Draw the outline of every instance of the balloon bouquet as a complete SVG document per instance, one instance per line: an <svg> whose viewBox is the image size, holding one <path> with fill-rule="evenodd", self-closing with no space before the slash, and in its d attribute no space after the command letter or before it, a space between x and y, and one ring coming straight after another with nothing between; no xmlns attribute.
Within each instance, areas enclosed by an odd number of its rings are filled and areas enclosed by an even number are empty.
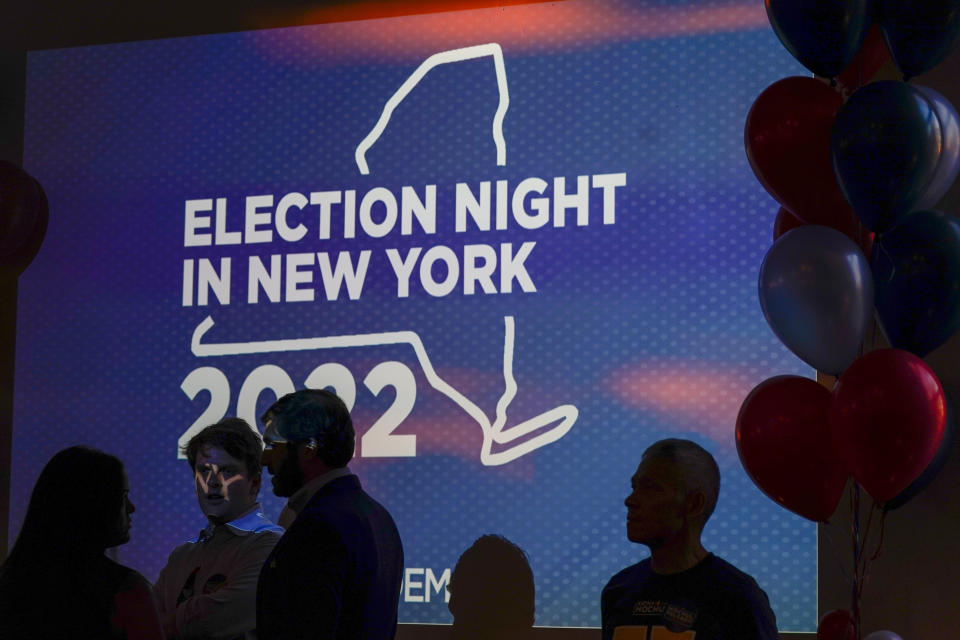
<svg viewBox="0 0 960 640"><path fill-rule="evenodd" d="M920 359L960 330L960 222L953 216L933 209L960 172L960 117L947 99L932 89L907 83L909 78L929 70L948 55L960 34L960 0L765 0L769 22L786 49L817 77L790 77L775 82L758 96L746 117L745 144L748 161L761 184L781 206L774 228L774 242L760 268L759 295L764 316L775 334L793 353L822 373L838 376L832 391L811 379L789 375L772 377L753 389L742 404L736 423L737 452L748 474L766 495L789 510L816 522L826 522L837 508L850 476L855 482L852 497L854 568L852 610L828 612L817 631L819 640L860 640L860 597L869 556L864 549L874 511L880 512L881 541L885 513L909 500L932 480L948 453L952 425L943 388L932 370ZM864 352L864 341L874 322L875 314L891 348ZM890 57L905 80L867 82ZM873 498L874 505L861 538L859 500L861 488ZM870 633L868 640L900 638L888 630Z"/></svg>

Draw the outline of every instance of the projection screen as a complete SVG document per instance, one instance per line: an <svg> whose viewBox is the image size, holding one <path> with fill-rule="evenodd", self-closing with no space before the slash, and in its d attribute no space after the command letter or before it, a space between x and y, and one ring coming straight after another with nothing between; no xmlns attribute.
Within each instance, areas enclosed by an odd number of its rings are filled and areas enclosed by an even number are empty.
<svg viewBox="0 0 960 640"><path fill-rule="evenodd" d="M483 533L501 533L527 551L535 576L537 626L599 627L599 593L608 577L648 552L626 540L624 499L643 448L660 437L693 438L716 454L723 478L720 503L704 534L706 547L758 578L784 631L810 631L816 624L816 526L776 506L753 486L738 463L733 432L737 408L753 386L773 374L813 374L778 342L765 323L757 300L757 276L778 207L752 176L743 151L743 122L755 97L777 78L804 74L769 29L761 3L697 1L628 2L572 0L268 30L32 52L28 56L24 167L44 186L51 208L44 247L19 282L10 535L15 538L39 470L54 452L70 444L87 443L119 455L127 465L134 503L132 541L118 550L118 559L154 579L171 549L205 525L179 445L198 429L229 414L255 420L277 396L301 387L331 387L351 406L358 435L352 469L397 520L407 554L400 622L449 623L445 587L459 554ZM261 503L274 520L284 503L265 489Z"/></svg>

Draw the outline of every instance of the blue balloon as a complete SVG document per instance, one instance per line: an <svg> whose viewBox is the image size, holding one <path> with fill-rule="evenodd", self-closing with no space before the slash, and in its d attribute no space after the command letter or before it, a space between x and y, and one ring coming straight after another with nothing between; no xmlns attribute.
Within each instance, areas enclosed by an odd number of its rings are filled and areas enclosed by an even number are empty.
<svg viewBox="0 0 960 640"><path fill-rule="evenodd" d="M876 310L883 330L891 346L908 351L922 357L950 338L960 327L960 220L939 211L926 210L912 213L899 225L879 237L872 248L870 263L874 277Z"/></svg>
<svg viewBox="0 0 960 640"><path fill-rule="evenodd" d="M833 375L841 374L857 357L864 337L873 317L873 282L868 263L859 247L844 234L832 228L815 225L806 225L789 231L778 239L768 252L762 263L759 280L759 297L765 318L777 337L796 355L819 371Z"/></svg>
<svg viewBox="0 0 960 640"><path fill-rule="evenodd" d="M881 81L869 84L855 91L838 112L831 131L831 151L835 175L842 192L864 225L878 233L893 227L917 207L933 178L940 158L942 139L940 124L933 105L924 95L906 83L894 81Z"/></svg>
<svg viewBox="0 0 960 640"><path fill-rule="evenodd" d="M871 24L870 0L767 0L765 4L771 26L783 45L795 58L816 75L832 78L839 74L846 68L860 48Z"/></svg>
<svg viewBox="0 0 960 640"><path fill-rule="evenodd" d="M949 55L960 35L960 0L877 0L876 17L893 60L907 80L932 68Z"/></svg>

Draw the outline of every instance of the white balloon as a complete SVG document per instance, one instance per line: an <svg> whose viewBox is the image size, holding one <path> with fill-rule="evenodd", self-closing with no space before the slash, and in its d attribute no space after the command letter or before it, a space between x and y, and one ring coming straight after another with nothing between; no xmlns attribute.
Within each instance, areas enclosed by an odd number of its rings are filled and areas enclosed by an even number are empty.
<svg viewBox="0 0 960 640"><path fill-rule="evenodd" d="M887 630L881 630L870 633L864 640L903 640L899 635L894 632Z"/></svg>

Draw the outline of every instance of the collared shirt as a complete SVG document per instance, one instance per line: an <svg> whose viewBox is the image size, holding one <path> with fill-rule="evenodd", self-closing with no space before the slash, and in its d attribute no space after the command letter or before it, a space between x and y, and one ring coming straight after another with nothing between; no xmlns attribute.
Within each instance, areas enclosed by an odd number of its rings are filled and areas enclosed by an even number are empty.
<svg viewBox="0 0 960 640"><path fill-rule="evenodd" d="M175 612L177 638L255 638L256 584L263 564L284 531L265 517L258 503L235 520L220 525L208 524L197 537L173 550L153 589L156 604L162 618Z"/></svg>
<svg viewBox="0 0 960 640"><path fill-rule="evenodd" d="M292 523L310 500L323 486L336 479L351 474L349 467L342 467L330 471L315 478L307 483L291 496L278 518L278 524L284 529L288 529Z"/></svg>
<svg viewBox="0 0 960 640"><path fill-rule="evenodd" d="M193 538L188 542L203 542L211 538L218 526L226 527L237 536L243 536L264 531L273 531L282 534L283 530L268 519L262 511L260 504L256 503L253 507L237 518L229 522L219 525L209 521L207 525L197 537Z"/></svg>

